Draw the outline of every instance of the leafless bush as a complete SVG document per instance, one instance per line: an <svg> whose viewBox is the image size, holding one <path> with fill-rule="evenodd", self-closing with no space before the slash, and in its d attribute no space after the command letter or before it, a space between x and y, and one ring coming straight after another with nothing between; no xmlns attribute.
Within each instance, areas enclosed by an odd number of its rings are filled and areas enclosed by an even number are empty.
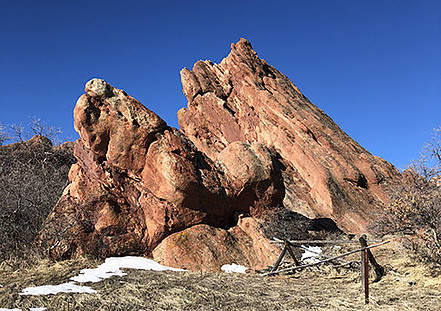
<svg viewBox="0 0 441 311"><path fill-rule="evenodd" d="M11 124L10 127L10 131L12 134L9 138L15 142L23 142L28 139L30 138L30 133L25 132L25 130L24 126L20 123L21 124Z"/></svg>
<svg viewBox="0 0 441 311"><path fill-rule="evenodd" d="M29 127L34 135L38 135L43 136L51 140L51 141L55 138L62 133L60 128L56 128L52 126L47 125L47 123L39 118L35 116L31 118L31 122L29 123Z"/></svg>
<svg viewBox="0 0 441 311"><path fill-rule="evenodd" d="M75 161L72 152L72 148L67 145L60 147L54 147L49 139L41 136L37 136L29 141L7 145L0 148L0 260L19 255L27 249L39 230L42 223L60 196L68 181L67 174L70 167Z"/></svg>
<svg viewBox="0 0 441 311"><path fill-rule="evenodd" d="M413 170L419 174L427 180L431 180L433 178L438 181L441 174L441 127L434 129L433 133L432 138L423 148L420 154L420 158L410 164L409 168Z"/></svg>
<svg viewBox="0 0 441 311"><path fill-rule="evenodd" d="M44 121L40 118L35 116L30 118L30 122L25 126L21 123L10 124L7 129L0 124L0 146L8 141L17 142L24 142L29 139L33 136L37 135L42 136L47 138L58 145L63 142L57 138L62 134L61 129L49 125Z"/></svg>
<svg viewBox="0 0 441 311"><path fill-rule="evenodd" d="M2 146L5 142L9 140L9 137L5 131L5 130L2 124L0 122L0 146Z"/></svg>
<svg viewBox="0 0 441 311"><path fill-rule="evenodd" d="M409 168L403 173L404 183L391 189L391 198L382 221L374 228L380 233L395 233L400 232L406 234L410 241L409 245L422 257L434 263L441 264L441 245L439 239L441 235L441 128L437 128L434 132L432 140L423 148L420 158L412 163Z"/></svg>

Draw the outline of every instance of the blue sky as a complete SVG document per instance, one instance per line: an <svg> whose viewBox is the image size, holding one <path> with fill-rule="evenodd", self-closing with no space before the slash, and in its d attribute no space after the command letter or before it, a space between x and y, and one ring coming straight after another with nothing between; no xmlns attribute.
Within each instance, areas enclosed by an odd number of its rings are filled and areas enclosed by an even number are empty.
<svg viewBox="0 0 441 311"><path fill-rule="evenodd" d="M13 123L28 123L30 116L37 116L54 126L61 128L66 138L75 139L72 111L78 97L82 94L85 82L94 77L103 78L116 87L123 89L159 115L171 125L177 127L176 112L188 103L182 93L179 72L183 67L191 68L198 59L209 59L217 63L229 53L230 45L241 37L247 38L259 55L289 77L312 102L330 115L339 126L369 151L384 158L400 168L416 158L425 141L429 140L432 129L441 125L441 1L371 0L237 1L52 1L0 0L0 124L7 125Z"/></svg>

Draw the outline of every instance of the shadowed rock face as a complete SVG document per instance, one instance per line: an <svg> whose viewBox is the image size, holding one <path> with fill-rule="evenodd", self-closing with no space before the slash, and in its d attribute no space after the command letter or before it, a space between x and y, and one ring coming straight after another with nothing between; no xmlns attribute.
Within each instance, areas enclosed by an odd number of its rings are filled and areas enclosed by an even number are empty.
<svg viewBox="0 0 441 311"><path fill-rule="evenodd" d="M331 218L343 229L355 233L364 231L366 225L373 221L381 203L387 200L385 188L389 183L399 182L400 175L392 165L370 154L349 137L327 116L305 98L289 79L258 57L247 40L242 39L233 45L231 53L218 65L205 60L197 62L192 71L183 68L181 74L184 93L188 100L188 108L178 111L181 131L170 127L158 116L121 90L116 89L103 80L93 79L86 84L85 93L79 98L74 111L75 128L80 137L75 144L75 156L78 160L69 173L70 184L45 222L36 243L54 259L62 259L84 254L107 256L134 254L152 256L165 264L193 269L218 270L223 264L235 262L249 267L260 268L272 263L277 251L269 242L262 230L262 223L273 211L285 208L312 218Z"/></svg>
<svg viewBox="0 0 441 311"><path fill-rule="evenodd" d="M341 228L354 233L365 231L367 224L375 220L375 214L380 204L388 200L385 190L386 185L400 180L400 174L391 164L370 154L347 135L322 111L311 103L288 78L257 56L248 41L242 39L237 43L231 45L231 53L218 65L208 61L199 61L194 65L193 70L183 69L181 75L184 93L188 100L188 108L181 109L178 114L182 131L199 149L215 160L233 143L239 141L252 144L259 143L273 151L281 165L285 189L284 206L311 218L325 217L334 219Z"/></svg>

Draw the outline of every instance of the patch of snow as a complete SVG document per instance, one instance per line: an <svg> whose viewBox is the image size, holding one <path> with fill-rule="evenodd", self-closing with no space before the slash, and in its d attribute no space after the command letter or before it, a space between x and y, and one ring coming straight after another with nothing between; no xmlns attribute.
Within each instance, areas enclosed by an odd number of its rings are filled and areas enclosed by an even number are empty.
<svg viewBox="0 0 441 311"><path fill-rule="evenodd" d="M321 256L322 250L320 247L316 246L309 246L309 247L302 245L301 247L304 251L303 255L302 253L301 261L306 264L311 264L319 262Z"/></svg>
<svg viewBox="0 0 441 311"><path fill-rule="evenodd" d="M70 283L65 283L57 285L47 285L32 287L25 288L19 295L48 295L62 293L98 293L93 289L86 286L81 286L77 285L73 282L68 282Z"/></svg>
<svg viewBox="0 0 441 311"><path fill-rule="evenodd" d="M106 259L105 262L96 268L92 269L85 269L81 270L79 275L71 278L71 282L57 285L47 285L24 288L20 295L46 295L62 293L98 293L90 287L77 285L76 283L97 282L115 275L116 276L123 276L127 274L123 272L119 268L127 268L144 270L167 271L185 271L187 270L173 268L161 265L154 261L141 257L128 256L124 257L111 257ZM46 308L34 308L33 311L41 311L46 310ZM9 309L0 309L0 311L7 310Z"/></svg>
<svg viewBox="0 0 441 311"><path fill-rule="evenodd" d="M17 309L17 308L12 309L0 308L0 311L21 311L21 309Z"/></svg>
<svg viewBox="0 0 441 311"><path fill-rule="evenodd" d="M81 270L79 275L71 278L71 280L81 283L92 282L98 282L104 279L109 278L112 276L123 276L127 274L123 272L119 268L127 268L144 270L165 271L184 271L186 270L168 267L160 264L152 260L141 257L127 256L125 257L111 257L106 259L105 262L96 268L92 269L85 269Z"/></svg>
<svg viewBox="0 0 441 311"><path fill-rule="evenodd" d="M239 273L246 273L246 271L248 268L243 266L232 263L231 265L227 265L227 264L222 266L221 269L222 270L227 273L234 273L232 272Z"/></svg>

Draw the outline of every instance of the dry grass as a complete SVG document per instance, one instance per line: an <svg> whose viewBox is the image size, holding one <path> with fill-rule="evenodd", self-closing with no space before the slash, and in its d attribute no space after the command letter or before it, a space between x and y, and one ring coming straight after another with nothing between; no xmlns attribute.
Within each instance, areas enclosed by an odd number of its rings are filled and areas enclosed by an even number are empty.
<svg viewBox="0 0 441 311"><path fill-rule="evenodd" d="M24 311L31 307L48 307L48 310L69 310L85 310L315 310L434 310L441 305L441 278L432 278L426 267L409 259L405 250L398 241L393 241L389 246L374 251L378 261L387 264L388 273L381 281L370 285L371 301L369 305L364 305L358 270L335 269L328 267L307 270L296 274L272 277L262 277L256 273L243 275L220 273L180 272L162 272L126 270L127 275L121 278L113 277L98 283L88 284L100 293L96 294L63 294L44 296L23 296L17 295L24 287L51 284L58 284L66 282L82 268L96 266L97 262L85 259L55 263L43 260L34 265L21 268L5 265L0 268L0 282L4 287L0 289L0 308L20 308Z"/></svg>

